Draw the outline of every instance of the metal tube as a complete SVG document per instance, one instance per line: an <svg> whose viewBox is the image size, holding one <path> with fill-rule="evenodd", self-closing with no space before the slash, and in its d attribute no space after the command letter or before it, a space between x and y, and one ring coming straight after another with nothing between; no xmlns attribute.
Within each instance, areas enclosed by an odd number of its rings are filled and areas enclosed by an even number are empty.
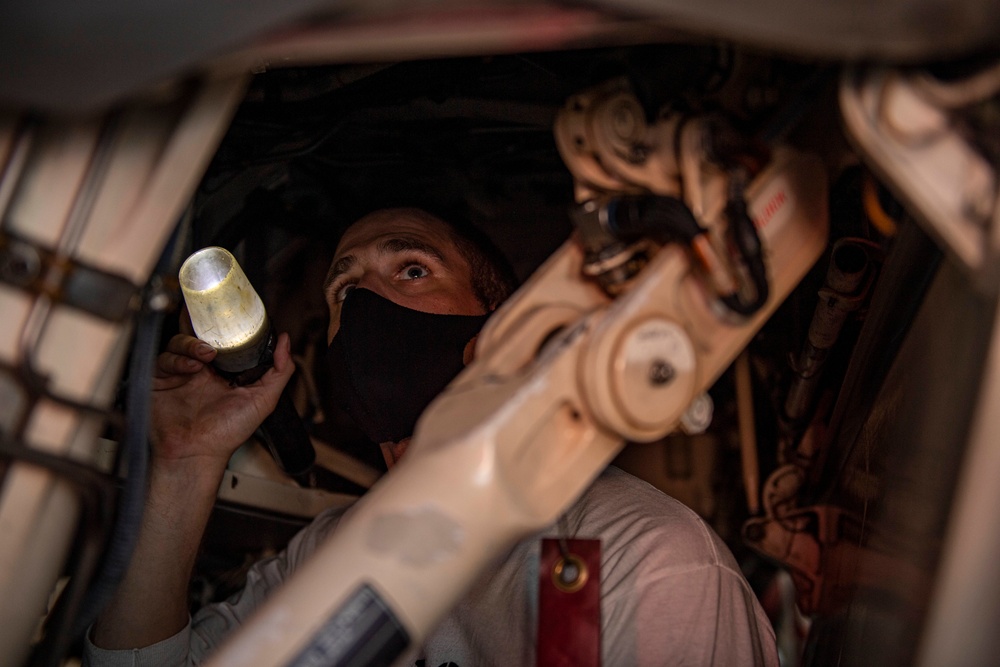
<svg viewBox="0 0 1000 667"><path fill-rule="evenodd" d="M869 242L861 239L845 238L837 242L834 246L824 286L819 292L820 297L809 328L807 339L793 365L794 376L787 395L784 408L785 418L792 426L801 425L808 415L830 350L834 347L848 316L860 306L867 291L866 278L870 278Z"/></svg>

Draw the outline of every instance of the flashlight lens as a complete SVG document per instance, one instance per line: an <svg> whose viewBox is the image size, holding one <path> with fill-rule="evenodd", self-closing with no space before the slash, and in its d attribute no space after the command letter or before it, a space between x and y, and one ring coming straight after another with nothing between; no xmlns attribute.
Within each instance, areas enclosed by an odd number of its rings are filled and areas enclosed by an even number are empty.
<svg viewBox="0 0 1000 667"><path fill-rule="evenodd" d="M238 264L230 253L224 249L210 246L193 254L185 264L180 273L181 277L182 287L193 292L203 292L220 286Z"/></svg>
<svg viewBox="0 0 1000 667"><path fill-rule="evenodd" d="M209 247L192 254L182 265L179 275L179 281L196 335L222 353L252 345L267 333L266 313L262 302L232 254L220 247Z"/></svg>

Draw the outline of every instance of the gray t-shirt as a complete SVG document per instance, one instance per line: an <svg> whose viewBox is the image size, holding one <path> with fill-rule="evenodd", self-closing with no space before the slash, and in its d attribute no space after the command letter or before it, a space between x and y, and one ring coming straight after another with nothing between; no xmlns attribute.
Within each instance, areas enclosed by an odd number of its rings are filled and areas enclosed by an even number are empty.
<svg viewBox="0 0 1000 667"><path fill-rule="evenodd" d="M692 510L632 476L611 466L568 511L558 526L566 537L601 538L601 570L602 664L606 667L637 665L706 666L779 665L772 628L726 546ZM454 665L461 667L534 665L537 617L537 590L540 536L557 536L556 526L518 545L503 559L483 574L468 594L421 647L412 648L396 665L411 667L421 658L427 667ZM244 589L225 602L207 606L196 613L188 627L172 637L140 650L105 651L86 641L83 664L95 667L122 667L196 665L278 585L335 529L343 509L328 510L293 538L284 552L252 566Z"/></svg>

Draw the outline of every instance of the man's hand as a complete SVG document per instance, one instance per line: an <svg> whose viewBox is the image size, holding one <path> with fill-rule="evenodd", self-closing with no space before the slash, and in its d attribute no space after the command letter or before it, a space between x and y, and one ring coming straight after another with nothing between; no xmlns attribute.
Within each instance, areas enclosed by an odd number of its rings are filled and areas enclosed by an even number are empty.
<svg viewBox="0 0 1000 667"><path fill-rule="evenodd" d="M244 387L232 387L209 367L216 351L196 338L182 334L174 337L159 357L154 377L152 438L154 453L147 504L135 553L120 589L94 625L92 639L95 645L110 649L124 649L151 645L177 633L188 622L187 587L199 545L226 465L231 454L247 439L274 408L293 370L287 334L280 335L274 353L274 366L257 382Z"/></svg>
<svg viewBox="0 0 1000 667"><path fill-rule="evenodd" d="M156 465L188 464L197 462L217 474L223 469L232 453L247 439L274 408L285 385L294 371L287 333L279 336L274 352L274 365L258 382L242 387L233 387L208 366L217 352L206 343L188 335L178 334L169 341L166 351L159 356L153 382L152 440Z"/></svg>

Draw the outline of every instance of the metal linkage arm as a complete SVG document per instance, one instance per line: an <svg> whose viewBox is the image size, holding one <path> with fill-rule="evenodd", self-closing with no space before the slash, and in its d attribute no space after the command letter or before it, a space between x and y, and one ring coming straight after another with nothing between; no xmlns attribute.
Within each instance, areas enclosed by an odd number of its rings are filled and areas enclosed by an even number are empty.
<svg viewBox="0 0 1000 667"><path fill-rule="evenodd" d="M582 276L584 252L574 239L567 242L492 318L480 337L476 359L424 413L404 460L345 516L337 530L216 656L212 666L387 664L409 645L421 643L496 555L552 523L592 481L619 450L624 440L654 440L671 431L693 397L713 383L821 254L827 239L825 177L818 161L793 153L780 153L747 189L748 212L758 228L768 261L770 296L755 314L738 322L719 316L718 301L691 266L688 251L677 245L663 246L616 300Z"/></svg>

